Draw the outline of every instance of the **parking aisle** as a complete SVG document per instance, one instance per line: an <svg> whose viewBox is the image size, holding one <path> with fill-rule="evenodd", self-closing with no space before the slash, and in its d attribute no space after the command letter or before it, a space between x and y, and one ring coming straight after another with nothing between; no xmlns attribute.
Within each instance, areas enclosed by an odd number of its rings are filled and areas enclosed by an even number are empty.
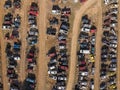
<svg viewBox="0 0 120 90"><path fill-rule="evenodd" d="M39 33L40 31L39 36L39 43L38 41L39 45L38 43L39 47L37 48L39 48L38 63L37 61L38 65L38 73L37 77L38 75L37 79L39 82L37 84L37 90L47 90L46 87L46 82L47 84L46 79L47 79L46 76L47 72L47 68L46 53L46 47L45 42L47 37L46 36L46 23L47 19L46 21L47 17L47 5L45 4L47 4L46 0L38 0L39 12L38 20L39 22L38 23Z"/></svg>
<svg viewBox="0 0 120 90"><path fill-rule="evenodd" d="M98 17L97 15L98 19L97 29L96 38L96 46L95 44L96 48L96 54L95 61L96 59L95 64L95 69L96 67L95 72L95 89L98 90L99 90L99 84L100 84L99 80L100 76L99 78L100 72L99 73L100 67L100 61L101 57L100 59L101 48L100 48L102 43L101 43L102 29L102 4L101 6L102 2L101 1L103 0L98 0L97 3L98 13Z"/></svg>
<svg viewBox="0 0 120 90"><path fill-rule="evenodd" d="M21 37L22 37L21 42L22 42L21 50L22 52L21 52L22 59L20 63L20 80L21 80L21 82L23 82L25 78L25 72L27 72L25 71L25 58L26 58L26 38L25 38L27 34L27 7L28 7L28 1L27 0L25 0L22 2L21 13L20 15L21 15ZM29 1L30 1L30 0Z"/></svg>

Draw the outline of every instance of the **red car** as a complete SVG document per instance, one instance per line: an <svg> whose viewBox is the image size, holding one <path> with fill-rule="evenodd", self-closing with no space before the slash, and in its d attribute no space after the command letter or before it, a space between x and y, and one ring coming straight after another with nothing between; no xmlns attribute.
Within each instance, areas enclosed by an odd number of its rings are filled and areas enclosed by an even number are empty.
<svg viewBox="0 0 120 90"><path fill-rule="evenodd" d="M35 16L39 15L38 14L38 12L36 11L29 11L29 14L31 14Z"/></svg>
<svg viewBox="0 0 120 90"><path fill-rule="evenodd" d="M86 66L81 67L83 66L79 66L79 70L82 71L86 69Z"/></svg>
<svg viewBox="0 0 120 90"><path fill-rule="evenodd" d="M54 53L52 53L47 55L50 57L53 57L57 54Z"/></svg>
<svg viewBox="0 0 120 90"><path fill-rule="evenodd" d="M68 66L62 66L62 65L58 67L63 70L68 70Z"/></svg>

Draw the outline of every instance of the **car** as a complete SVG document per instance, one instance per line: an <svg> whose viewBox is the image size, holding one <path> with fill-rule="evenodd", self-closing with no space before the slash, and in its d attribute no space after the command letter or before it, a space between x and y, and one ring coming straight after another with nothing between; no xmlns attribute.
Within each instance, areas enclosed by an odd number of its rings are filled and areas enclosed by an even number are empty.
<svg viewBox="0 0 120 90"><path fill-rule="evenodd" d="M111 50L112 52L117 53L117 50L114 48L110 48L110 52Z"/></svg>
<svg viewBox="0 0 120 90"><path fill-rule="evenodd" d="M48 26L46 33L49 35L56 35L56 28L53 28L51 25L49 28Z"/></svg>
<svg viewBox="0 0 120 90"><path fill-rule="evenodd" d="M82 85L78 88L81 90L86 90L87 88L87 86Z"/></svg>
<svg viewBox="0 0 120 90"><path fill-rule="evenodd" d="M94 54L93 56L92 54L88 56L90 57L89 62L95 62Z"/></svg>
<svg viewBox="0 0 120 90"><path fill-rule="evenodd" d="M36 74L28 73L28 75L25 81L28 82L35 84L36 83L36 79L35 75Z"/></svg>
<svg viewBox="0 0 120 90"><path fill-rule="evenodd" d="M88 81L85 79L84 79L80 81L80 85L85 86L86 86L88 85Z"/></svg>
<svg viewBox="0 0 120 90"><path fill-rule="evenodd" d="M18 9L21 8L21 0L13 0L13 4L14 8Z"/></svg>
<svg viewBox="0 0 120 90"><path fill-rule="evenodd" d="M14 82L13 84L13 81L10 85L10 90L20 90L20 86L18 82Z"/></svg>
<svg viewBox="0 0 120 90"><path fill-rule="evenodd" d="M107 74L106 70L101 70L100 73L101 71L100 76L101 80L103 80L107 78Z"/></svg>
<svg viewBox="0 0 120 90"><path fill-rule="evenodd" d="M90 90L94 90L94 80L93 77L90 81Z"/></svg>
<svg viewBox="0 0 120 90"><path fill-rule="evenodd" d="M112 43L111 42L109 46L112 48L117 48L117 44Z"/></svg>
<svg viewBox="0 0 120 90"><path fill-rule="evenodd" d="M107 87L106 82L101 82L100 85L100 90L106 90Z"/></svg>
<svg viewBox="0 0 120 90"><path fill-rule="evenodd" d="M84 71L80 72L80 75L83 76L88 76L88 71Z"/></svg>
<svg viewBox="0 0 120 90"><path fill-rule="evenodd" d="M6 0L4 5L4 9L5 7L7 9L12 7L12 1L10 0Z"/></svg>
<svg viewBox="0 0 120 90"><path fill-rule="evenodd" d="M67 66L68 65L68 61L67 60L65 61L59 62L60 65Z"/></svg>
<svg viewBox="0 0 120 90"><path fill-rule="evenodd" d="M57 61L55 57L54 57L50 59L50 63L57 63Z"/></svg>
<svg viewBox="0 0 120 90"><path fill-rule="evenodd" d="M52 25L58 25L59 23L57 18L55 17L53 17L49 19L49 24Z"/></svg>
<svg viewBox="0 0 120 90"><path fill-rule="evenodd" d="M107 88L114 90L118 89L117 88L116 84L113 84L111 85Z"/></svg>
<svg viewBox="0 0 120 90"><path fill-rule="evenodd" d="M91 44L95 44L95 39L96 41L94 33L91 37Z"/></svg>
<svg viewBox="0 0 120 90"><path fill-rule="evenodd" d="M58 68L59 68L66 71L67 69L68 71L68 66L62 65L58 66Z"/></svg>
<svg viewBox="0 0 120 90"><path fill-rule="evenodd" d="M91 74L94 75L95 71L95 65L93 64L91 68Z"/></svg>
<svg viewBox="0 0 120 90"><path fill-rule="evenodd" d="M56 69L58 67L54 66L47 67L51 70Z"/></svg>
<svg viewBox="0 0 120 90"><path fill-rule="evenodd" d="M108 81L110 85L111 85L116 83L116 79L114 79L110 77Z"/></svg>
<svg viewBox="0 0 120 90"><path fill-rule="evenodd" d="M64 86L57 86L57 90L65 90L67 88Z"/></svg>
<svg viewBox="0 0 120 90"><path fill-rule="evenodd" d="M117 63L115 62L111 62L109 65L109 70L112 71L116 71L117 69Z"/></svg>
<svg viewBox="0 0 120 90"><path fill-rule="evenodd" d="M109 0L104 0L104 4L107 5L109 4Z"/></svg>
<svg viewBox="0 0 120 90"><path fill-rule="evenodd" d="M66 81L67 80L66 76L62 76L61 74L61 76L57 76L57 80L64 81L65 80Z"/></svg>
<svg viewBox="0 0 120 90"><path fill-rule="evenodd" d="M57 74L57 70L55 69L51 70L48 70L48 74L56 75Z"/></svg>
<svg viewBox="0 0 120 90"><path fill-rule="evenodd" d="M109 77L112 76L116 75L116 72L112 71L109 71L108 74Z"/></svg>

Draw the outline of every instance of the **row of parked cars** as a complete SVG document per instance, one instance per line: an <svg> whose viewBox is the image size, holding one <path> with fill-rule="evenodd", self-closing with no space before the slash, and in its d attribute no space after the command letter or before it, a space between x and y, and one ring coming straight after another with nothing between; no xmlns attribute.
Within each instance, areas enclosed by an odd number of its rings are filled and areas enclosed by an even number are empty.
<svg viewBox="0 0 120 90"><path fill-rule="evenodd" d="M117 80L116 76L117 72L117 48L118 40L117 36L118 24L118 0L110 0L112 1L107 0L110 2L105 3L105 6L107 9L103 15L104 19L103 17L103 31L102 40L101 55L101 61L100 76L101 81L100 86L100 90L117 90L117 85L116 87Z"/></svg>
<svg viewBox="0 0 120 90"><path fill-rule="evenodd" d="M21 85L19 79L19 62L21 59L21 54L20 56L21 50L21 46L22 44L20 39L20 35L19 30L20 32L21 18L19 14L10 13L12 12L8 11L4 16L2 27L3 29L3 33L5 29L6 30L10 30L5 32L6 46L5 51L7 59L7 70L6 72L9 84L10 84L9 90L20 90ZM5 9L11 8L13 4L14 9L15 8L16 8L20 5L16 4L21 0L13 0L13 2L10 0L6 0L4 5Z"/></svg>
<svg viewBox="0 0 120 90"><path fill-rule="evenodd" d="M20 83L18 79L19 75L18 74L19 70L18 66L19 68L19 62L21 59L21 54L20 56L21 48L21 42L19 36L19 29L20 25L17 29L10 29L13 31L11 32L6 33L5 38L6 40L7 38L8 43L7 41L5 52L6 52L7 62L7 75L10 85L10 90L16 89L14 90L20 90ZM18 19L18 15L14 18L17 20ZM15 20L14 23L16 22ZM15 32L17 33L14 33Z"/></svg>
<svg viewBox="0 0 120 90"><path fill-rule="evenodd" d="M17 16L16 14L14 18L13 16L12 26L11 30L13 30L11 32L7 32L5 35L5 39L10 40L12 40L16 38L20 38L19 31L19 30L21 23L21 18L18 13ZM11 14L11 15L13 14L10 13L6 14L4 18L7 18L6 15ZM6 30L8 30L7 28Z"/></svg>
<svg viewBox="0 0 120 90"><path fill-rule="evenodd" d="M4 4L4 8L7 9L12 8L16 9L20 9L21 7L21 0L6 0Z"/></svg>
<svg viewBox="0 0 120 90"><path fill-rule="evenodd" d="M11 43L7 43L5 53L6 51L7 63L8 63L7 66L7 75L10 85L10 90L16 89L14 90L20 90L20 83L18 79L19 75L18 74L19 71L18 70L19 62L18 64L19 60L21 60L20 56L21 58L20 53L21 43L18 39L17 41L13 42L13 44Z"/></svg>
<svg viewBox="0 0 120 90"><path fill-rule="evenodd" d="M31 2L30 8L28 12L28 19L29 31L27 33L27 39L26 37L27 41L27 48L28 46L26 57L27 69L26 67L27 72L27 76L25 80L25 90L35 90L36 84L37 83L36 80L36 71L35 73L36 67L37 61L36 61L37 59L38 49L36 45L38 42L38 38L39 34L38 36L37 20L38 13L39 9L38 8L38 4L35 2Z"/></svg>
<svg viewBox="0 0 120 90"><path fill-rule="evenodd" d="M50 57L50 61L48 63L48 71L49 77L55 80L56 80L56 82L53 86L52 90L66 90L66 82L67 78L68 64L69 58L67 46L67 37L69 30L70 26L69 21L69 17L71 13L71 9L67 7L60 8L59 5L54 5L53 4L52 13L54 17L53 17L49 19L49 24L51 25L51 29L54 25L60 25L60 27L58 31L58 37L57 35L58 41L57 46L50 47L52 48L49 50L47 55ZM60 19L55 17L56 15L59 15L60 18ZM51 32L55 33L55 29L53 32L53 28L51 31ZM58 11L59 9L59 14L57 13L57 9ZM48 33L48 28L47 30L47 35ZM53 13L54 10L56 13ZM56 34L52 34L54 35Z"/></svg>
<svg viewBox="0 0 120 90"><path fill-rule="evenodd" d="M28 12L28 21L30 30L27 32L28 36L27 37L27 41L29 45L35 45L38 41L38 33L37 20L38 11L38 7L37 3L33 2L32 1L30 8L30 10Z"/></svg>
<svg viewBox="0 0 120 90"><path fill-rule="evenodd" d="M94 80L95 64L95 48L96 34L96 30L97 30L96 26L92 23L91 19L89 19L88 15L84 15L82 18L81 23L80 32L78 41L79 45L79 51L77 52L78 60L78 64L77 66L79 71L78 74L78 81L76 85L75 86L75 90L92 90L96 89L94 87Z"/></svg>

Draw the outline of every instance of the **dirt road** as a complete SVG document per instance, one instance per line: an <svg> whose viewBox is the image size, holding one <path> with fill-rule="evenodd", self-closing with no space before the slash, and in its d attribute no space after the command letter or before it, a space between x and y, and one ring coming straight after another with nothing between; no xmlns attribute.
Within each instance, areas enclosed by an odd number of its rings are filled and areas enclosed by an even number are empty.
<svg viewBox="0 0 120 90"><path fill-rule="evenodd" d="M74 83L75 79L74 81L75 77L76 65L77 57L76 59L77 45L77 40L79 32L79 29L81 18L85 11L89 8L98 1L96 0L88 0L84 5L80 7L80 9L75 12L75 16L73 26L72 39L71 46L70 61L70 66L68 67L70 67L69 71L69 75L68 79L67 88L66 90L73 90L74 86Z"/></svg>
<svg viewBox="0 0 120 90"><path fill-rule="evenodd" d="M38 0L39 10L39 14L38 18L39 22L38 21L39 33L39 53L38 57L39 55L38 59L38 63L37 61L38 65L38 73L37 82L38 80L37 85L37 90L46 90L46 81L47 67L46 63L47 63L46 57L46 53L45 50L46 52L45 48L46 34L46 18L47 20L46 13L46 6L47 8L46 3L47 3L46 0Z"/></svg>
<svg viewBox="0 0 120 90"><path fill-rule="evenodd" d="M3 17L4 13L4 8L3 10L4 0L2 1L0 1L0 13L1 11L0 20L0 36L1 50L1 59L2 63L1 61L2 65L2 73L3 87L4 89L2 90L8 90L8 81L6 75L7 67L6 69L7 64L6 66L6 60L5 47L4 37L2 31L2 23L4 15Z"/></svg>
<svg viewBox="0 0 120 90"><path fill-rule="evenodd" d="M102 41L101 43L102 31L103 31L102 28L102 4L101 6L102 2L101 1L103 0L98 0L97 2L98 14L97 19L98 17L97 27L96 40L96 46L95 44L96 48L96 54L95 61L96 59L95 64L95 77L94 75L95 81L95 90L99 90L99 86L100 82L99 79L100 81L100 65L101 57L100 59L101 55L101 51Z"/></svg>
<svg viewBox="0 0 120 90"><path fill-rule="evenodd" d="M26 47L27 43L26 42L27 28L27 22L28 24L27 15L27 8L28 4L30 1L28 3L28 0L24 0L22 3L23 5L22 6L20 16L21 14L21 36L22 40L21 38L22 45L21 50L21 58L22 56L20 63L20 80L23 82L25 78L25 66L26 52Z"/></svg>

